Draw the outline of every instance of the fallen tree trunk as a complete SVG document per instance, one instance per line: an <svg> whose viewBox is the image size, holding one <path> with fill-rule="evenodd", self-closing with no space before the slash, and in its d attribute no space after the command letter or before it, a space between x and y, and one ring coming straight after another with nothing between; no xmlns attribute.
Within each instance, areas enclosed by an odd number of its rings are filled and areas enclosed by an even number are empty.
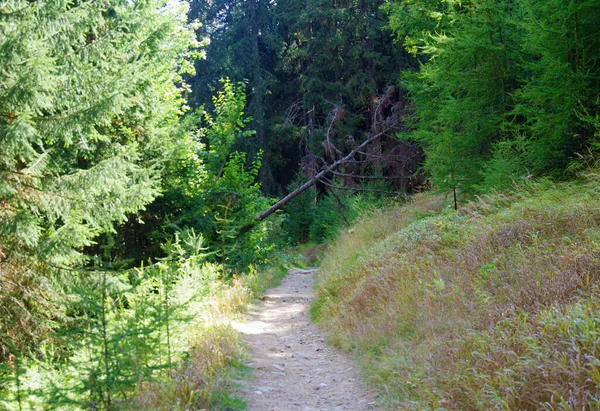
<svg viewBox="0 0 600 411"><path fill-rule="evenodd" d="M265 219L284 206L294 198L318 182L323 177L337 167L351 160L357 152L361 150L377 139L386 134L389 130L385 130L375 134L364 141L344 157L338 160L326 167L302 185L291 192L267 209L254 218L253 222L241 228L239 236L253 228L256 224Z"/></svg>

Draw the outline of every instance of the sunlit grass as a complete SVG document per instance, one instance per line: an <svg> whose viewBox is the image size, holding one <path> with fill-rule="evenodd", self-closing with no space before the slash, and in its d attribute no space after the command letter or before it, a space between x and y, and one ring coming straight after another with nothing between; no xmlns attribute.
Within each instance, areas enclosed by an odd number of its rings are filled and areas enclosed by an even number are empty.
<svg viewBox="0 0 600 411"><path fill-rule="evenodd" d="M480 198L456 212L439 197L420 196L409 206L370 215L331 245L322 265L313 314L330 333L332 343L356 354L370 382L380 389L392 408L423 409L597 409L599 395L595 345L600 344L596 331L583 335L577 331L579 323L596 324L598 303L594 297L600 277L600 194L597 175L588 175L584 183L556 184L545 181L523 185L510 194L497 194Z"/></svg>
<svg viewBox="0 0 600 411"><path fill-rule="evenodd" d="M186 339L180 343L190 348L187 359L177 368L169 373L168 377L157 382L149 384L140 384L136 400L130 409L166 411L209 410L245 410L246 406L242 399L235 396L235 379L246 371L244 360L248 354L240 334L230 326L230 322L244 313L255 298L268 288L276 286L287 272L289 262L282 260L274 267L258 270L254 270L226 281L211 281L209 295L199 303L190 307L190 312L195 318L184 332L180 333ZM180 295L184 295L193 285L182 282ZM216 266L205 266L205 270L219 270Z"/></svg>

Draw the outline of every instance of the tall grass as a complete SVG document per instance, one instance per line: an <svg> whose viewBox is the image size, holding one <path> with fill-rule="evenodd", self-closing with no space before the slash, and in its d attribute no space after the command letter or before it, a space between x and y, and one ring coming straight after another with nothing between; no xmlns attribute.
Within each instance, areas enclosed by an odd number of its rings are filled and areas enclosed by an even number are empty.
<svg viewBox="0 0 600 411"><path fill-rule="evenodd" d="M511 194L496 194L480 198L456 212L440 198L423 195L407 206L373 215L359 222L353 230L344 234L331 246L322 266L313 314L331 333L331 341L356 355L371 383L379 388L391 407L411 409L597 409L600 395L596 346L600 343L595 327L600 317L595 293L600 279L600 194L597 175L589 174L583 182L556 184L546 181L524 183Z"/></svg>
<svg viewBox="0 0 600 411"><path fill-rule="evenodd" d="M246 311L252 301L266 289L277 285L286 273L291 258L282 253L272 267L259 270L251 269L249 273L239 277L235 275L231 281L211 281L209 294L194 306L190 307L196 320L179 334L185 337L183 344L190 347L186 360L177 368L169 372L167 377L155 382L140 384L136 398L130 409L165 411L209 410L246 410L244 402L231 394L236 388L232 382L237 375L245 371L243 363L247 353L240 334L229 325L231 320L236 318ZM185 296L187 290L192 290L194 285L179 282L180 295ZM218 267L213 270L221 271Z"/></svg>

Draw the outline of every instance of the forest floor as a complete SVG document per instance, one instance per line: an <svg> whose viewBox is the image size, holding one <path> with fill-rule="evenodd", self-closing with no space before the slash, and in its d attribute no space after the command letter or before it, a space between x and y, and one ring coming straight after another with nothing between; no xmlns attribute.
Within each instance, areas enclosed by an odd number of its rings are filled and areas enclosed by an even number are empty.
<svg viewBox="0 0 600 411"><path fill-rule="evenodd" d="M314 297L313 280L315 269L301 270L296 269L290 271L279 287L267 291L261 304L255 305L246 321L235 323L234 327L242 333L251 350L252 379L241 386L241 393L248 405L248 411L285 411L290 410L311 411L315 410L338 411L378 410L373 394L364 385L351 359L328 345L323 331L310 322L308 310Z"/></svg>

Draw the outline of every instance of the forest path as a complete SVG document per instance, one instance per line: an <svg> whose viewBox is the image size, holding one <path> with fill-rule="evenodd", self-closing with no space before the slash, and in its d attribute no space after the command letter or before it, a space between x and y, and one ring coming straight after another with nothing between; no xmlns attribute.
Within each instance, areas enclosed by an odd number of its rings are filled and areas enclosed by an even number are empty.
<svg viewBox="0 0 600 411"><path fill-rule="evenodd" d="M290 410L311 411L321 410L332 411L358 411L379 409L375 404L373 394L366 389L352 361L346 356L328 345L324 333L309 321L308 309L314 297L313 286L313 276L316 269L302 270L295 269L290 271L279 286L266 293L262 303L254 307L248 319L244 322L234 324L235 328L244 334L244 338L251 348L252 360L250 364L254 378L241 390L250 411L286 411Z"/></svg>

